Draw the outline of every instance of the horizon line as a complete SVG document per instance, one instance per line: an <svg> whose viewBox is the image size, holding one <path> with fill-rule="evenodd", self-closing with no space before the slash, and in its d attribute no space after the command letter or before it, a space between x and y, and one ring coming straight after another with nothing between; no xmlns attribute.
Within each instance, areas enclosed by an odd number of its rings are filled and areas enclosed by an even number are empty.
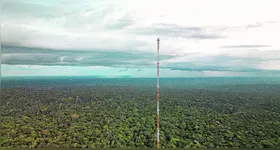
<svg viewBox="0 0 280 150"><path fill-rule="evenodd" d="M166 78L280 78L280 76L200 76L196 77L193 76L189 77L162 77L159 79ZM120 76L115 77L105 76L1 76L1 78L14 77L37 77L35 78L40 77L84 77L101 78L149 78L153 79L158 77L136 77L122 76L124 77Z"/></svg>

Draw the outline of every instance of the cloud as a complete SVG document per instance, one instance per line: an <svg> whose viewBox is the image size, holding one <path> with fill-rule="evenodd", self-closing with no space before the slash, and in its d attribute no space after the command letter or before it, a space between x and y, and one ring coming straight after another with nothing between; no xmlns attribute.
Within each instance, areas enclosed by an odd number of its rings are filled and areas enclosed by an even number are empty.
<svg viewBox="0 0 280 150"><path fill-rule="evenodd" d="M245 2L241 0L226 2L222 0L213 0L209 1L199 0L188 2L181 0L172 1L148 0L137 0L133 1L121 0L117 2L112 0L99 0L95 1L85 0L70 3L66 0L31 1L11 0L1 0L1 32L2 64L13 66L22 65L29 66L51 67L55 68L59 66L66 67L65 71L71 72L69 67L83 67L81 70L95 66L108 67L122 75L133 72L144 76L153 75L156 56L156 38L161 37L160 52L161 67L165 68L166 75L170 70L170 75L178 74L188 76L187 72L194 75L207 71L213 74L220 72L227 75L231 72L237 75L243 74L243 71L256 72L262 72L268 70L279 70L276 63L280 60L280 46L279 42L280 36L279 12L277 1L249 0ZM160 3L161 7L153 7ZM124 68L129 68L125 71L120 71Z"/></svg>
<svg viewBox="0 0 280 150"><path fill-rule="evenodd" d="M66 57L67 56L62 56L58 58L60 61L61 62L63 62Z"/></svg>
<svg viewBox="0 0 280 150"><path fill-rule="evenodd" d="M118 78L131 78L133 77L129 75L126 75L122 76L118 76Z"/></svg>
<svg viewBox="0 0 280 150"><path fill-rule="evenodd" d="M131 26L135 23L133 19L126 14L125 15L117 19L112 22L108 23L105 27L112 30L124 29L125 28Z"/></svg>
<svg viewBox="0 0 280 150"><path fill-rule="evenodd" d="M2 6L1 17L2 44L14 46L23 46L59 49L115 49L127 50L136 49L146 51L151 51L155 44L153 39L159 36L166 38L171 42L165 46L165 51L173 52L176 47L191 44L190 39L195 40L216 39L218 43L222 39L228 39L232 34L230 29L239 28L264 28L268 24L278 26L277 19L272 17L278 16L272 13L273 7L269 7L261 1L254 2L254 7L251 7L251 12L246 9L253 4L247 2L237 1L227 4L219 0L215 0L211 3L207 2L208 7L201 6L201 1L196 1L189 5L183 1L179 0L175 3L168 1L163 2L155 0L153 4L160 2L162 7L153 7L146 4L150 1L131 1L121 0L117 2L108 0L93 2L89 0L84 0L78 3L74 2L70 3L64 0L60 1L50 0L48 2L38 1L30 1L2 0ZM264 16L258 11L261 7L269 8ZM217 12L220 8L215 8L216 4L223 5L223 14ZM238 12L231 6L238 6L240 11ZM173 41L178 41L178 38L185 38L179 42L176 42L176 46ZM174 5L175 10L169 8L170 4ZM268 6L274 6L272 2ZM193 14L197 14L194 20ZM267 22L274 22L272 24Z"/></svg>
<svg viewBox="0 0 280 150"><path fill-rule="evenodd" d="M258 48L267 47L271 47L268 45L228 45L226 46L222 46L222 48Z"/></svg>
<svg viewBox="0 0 280 150"><path fill-rule="evenodd" d="M240 55L233 54L234 52L225 53L217 55L206 55L202 53L195 54L178 57L161 62L161 68L167 68L172 70L191 71L200 71L198 72L207 71L216 71L239 72L253 72L257 73L260 72L279 73L279 69L276 62L280 61L280 57L279 52L271 51L259 51L258 53L254 53L254 55L238 56ZM249 50L244 52L250 52Z"/></svg>
<svg viewBox="0 0 280 150"><path fill-rule="evenodd" d="M90 67L68 66L41 66L27 65L23 66L19 65L1 65L2 73L2 77L11 76L72 76L87 76L96 77L111 78L122 77L126 78L128 77L137 78L141 77L142 78L147 78L156 77L156 73L154 68L143 68L143 71L139 72L138 73L137 69L132 68L125 72L117 72L118 68L106 67ZM280 73L258 72L259 73L253 72L243 72L221 71L189 71L173 70L161 68L160 72L162 77L198 77L221 76L230 76L228 77L235 76L255 77L260 76L275 77L280 75Z"/></svg>
<svg viewBox="0 0 280 150"><path fill-rule="evenodd" d="M222 33L218 33L210 30L214 30L215 29L204 27L198 27L200 26L192 27L187 27L171 24L156 24L152 26L147 28L133 28L131 32L139 34L150 35L156 35L172 37L177 37L193 39L214 39L227 38L224 36L220 34Z"/></svg>
<svg viewBox="0 0 280 150"><path fill-rule="evenodd" d="M82 55L81 57L75 58L75 60L80 61L84 58Z"/></svg>
<svg viewBox="0 0 280 150"><path fill-rule="evenodd" d="M258 22L254 24L250 24L245 27L247 28L252 28L259 27L263 25L263 23Z"/></svg>
<svg viewBox="0 0 280 150"><path fill-rule="evenodd" d="M35 17L49 17L53 16L55 12L51 11L50 12L50 8L52 10L53 8L51 4L49 3L37 1L27 1L9 0L2 0L1 3L1 12L5 14L8 13L14 17L17 16L23 16L23 15ZM45 12L43 13L37 13L39 12Z"/></svg>
<svg viewBox="0 0 280 150"><path fill-rule="evenodd" d="M71 66L84 67L97 66L119 68L116 72L127 72L133 68L141 68L143 69L137 69L136 72L144 72L143 68L154 68L154 70L156 66L155 62L156 58L156 53L149 53L113 51L97 50L99 51L65 50L56 50L33 48L15 47L11 47L4 46L2 56L2 64L15 65L22 65L26 66L29 65L52 66ZM254 51L248 50L244 51L249 55L243 55L236 52L231 52L212 55L206 55L203 53L187 53L180 56L162 55L160 57L160 65L162 69L166 69L182 71L193 71L198 72L211 71L234 72L260 72L279 73L280 70L274 67L278 64L273 62L280 61L279 51Z"/></svg>
<svg viewBox="0 0 280 150"><path fill-rule="evenodd" d="M117 71L121 72L125 72L128 71L128 68L123 68L125 69L120 69Z"/></svg>
<svg viewBox="0 0 280 150"><path fill-rule="evenodd" d="M279 60L271 60L263 62L260 64L260 68L274 70L280 70L280 64L279 66L280 62L280 58Z"/></svg>
<svg viewBox="0 0 280 150"><path fill-rule="evenodd" d="M180 67L169 68L172 70L189 71L199 71L197 72L206 71L221 71L225 72L223 71L230 72L254 72L256 73L260 72L275 73L280 73L280 70L276 70L260 69L248 68L244 68L234 67L234 68L219 66L203 66L197 67L193 66L190 68L178 68Z"/></svg>
<svg viewBox="0 0 280 150"><path fill-rule="evenodd" d="M135 52L111 51L102 50L94 51L70 50L55 50L34 48L3 46L2 49L2 64L25 65L47 65L52 66L56 65L61 66L99 66L122 67L127 67L144 66L148 67L154 65L154 60L156 60L156 53L139 52L135 51ZM163 60L173 58L173 56L166 55L162 55L161 58Z"/></svg>

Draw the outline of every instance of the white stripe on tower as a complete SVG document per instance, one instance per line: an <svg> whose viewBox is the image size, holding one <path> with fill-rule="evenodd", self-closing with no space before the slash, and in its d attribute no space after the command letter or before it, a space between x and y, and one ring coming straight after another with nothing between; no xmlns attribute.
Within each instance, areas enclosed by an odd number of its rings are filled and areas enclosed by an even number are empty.
<svg viewBox="0 0 280 150"><path fill-rule="evenodd" d="M157 122L157 148L160 148L160 143L159 134L159 130L160 126L159 128L160 123L159 112L159 105L160 95L159 80L159 43L160 41L158 37L157 42L157 94L156 98L157 102L157 120L156 118Z"/></svg>

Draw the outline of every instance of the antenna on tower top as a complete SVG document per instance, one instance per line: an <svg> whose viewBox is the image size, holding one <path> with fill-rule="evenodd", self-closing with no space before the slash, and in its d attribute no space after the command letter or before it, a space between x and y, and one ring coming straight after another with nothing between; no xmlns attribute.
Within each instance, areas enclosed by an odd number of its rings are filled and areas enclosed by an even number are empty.
<svg viewBox="0 0 280 150"><path fill-rule="evenodd" d="M160 40L158 37L157 42L157 93L156 97L157 105L157 115L156 119L157 123L157 148L161 148L160 147L159 131L160 120L159 115L159 105L160 95L159 80L159 48Z"/></svg>

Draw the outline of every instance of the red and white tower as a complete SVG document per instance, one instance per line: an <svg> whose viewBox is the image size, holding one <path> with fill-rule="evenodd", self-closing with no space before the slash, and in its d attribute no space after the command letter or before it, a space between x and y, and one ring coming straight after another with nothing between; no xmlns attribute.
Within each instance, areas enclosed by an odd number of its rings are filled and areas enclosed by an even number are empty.
<svg viewBox="0 0 280 150"><path fill-rule="evenodd" d="M158 37L157 42L157 93L156 97L157 107L157 115L156 119L157 125L157 136L156 134L157 140L157 148L160 148L160 143L159 134L160 124L159 109L160 92L159 81L159 48L160 40Z"/></svg>

